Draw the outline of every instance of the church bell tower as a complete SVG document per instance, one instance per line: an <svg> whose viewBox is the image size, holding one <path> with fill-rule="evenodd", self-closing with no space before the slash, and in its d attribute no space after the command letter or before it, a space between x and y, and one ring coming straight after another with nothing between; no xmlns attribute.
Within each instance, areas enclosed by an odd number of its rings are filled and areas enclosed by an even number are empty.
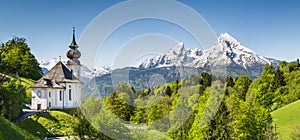
<svg viewBox="0 0 300 140"><path fill-rule="evenodd" d="M81 56L81 54L79 50L78 49L79 46L77 44L75 38L75 27L73 27L73 38L71 44L69 45L69 49L70 48L66 54L69 59L67 63L67 65L72 72L74 76L76 76L77 79L80 79L80 73L81 65L79 59Z"/></svg>

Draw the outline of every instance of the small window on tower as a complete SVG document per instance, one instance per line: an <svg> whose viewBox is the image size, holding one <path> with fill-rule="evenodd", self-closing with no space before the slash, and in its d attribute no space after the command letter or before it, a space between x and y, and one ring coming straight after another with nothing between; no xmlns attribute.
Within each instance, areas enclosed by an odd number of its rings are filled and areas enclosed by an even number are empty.
<svg viewBox="0 0 300 140"><path fill-rule="evenodd" d="M49 92L49 97L51 97L51 92Z"/></svg>

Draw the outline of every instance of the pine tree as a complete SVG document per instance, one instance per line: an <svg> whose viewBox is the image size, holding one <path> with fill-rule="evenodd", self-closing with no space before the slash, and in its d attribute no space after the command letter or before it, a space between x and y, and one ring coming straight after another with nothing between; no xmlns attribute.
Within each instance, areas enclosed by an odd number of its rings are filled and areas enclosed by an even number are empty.
<svg viewBox="0 0 300 140"><path fill-rule="evenodd" d="M279 67L275 72L275 76L274 76L270 89L271 87L271 92L275 92L279 87L287 85L286 84L284 80L284 74L280 69Z"/></svg>
<svg viewBox="0 0 300 140"><path fill-rule="evenodd" d="M252 81L251 80L248 76L244 75L240 76L236 81L234 87L237 91L239 93L239 97L244 100L245 100L248 89Z"/></svg>
<svg viewBox="0 0 300 140"><path fill-rule="evenodd" d="M233 87L235 83L234 82L233 78L230 76L226 78L226 86L229 87Z"/></svg>
<svg viewBox="0 0 300 140"><path fill-rule="evenodd" d="M209 74L205 72L203 72L202 74L201 72L200 79L200 84L204 86L204 88L211 86L212 78L213 77Z"/></svg>
<svg viewBox="0 0 300 140"><path fill-rule="evenodd" d="M213 118L208 124L207 128L205 129L208 131L204 131L203 135L205 135L205 137L210 137L210 139L219 140L229 140L230 138L230 130L231 130L229 126L229 112L226 106L224 101L221 101L219 108L217 112Z"/></svg>

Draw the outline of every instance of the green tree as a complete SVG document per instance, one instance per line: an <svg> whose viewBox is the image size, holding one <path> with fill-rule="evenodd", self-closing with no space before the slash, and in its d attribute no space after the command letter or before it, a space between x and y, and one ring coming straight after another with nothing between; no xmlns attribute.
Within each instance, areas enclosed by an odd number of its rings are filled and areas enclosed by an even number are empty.
<svg viewBox="0 0 300 140"><path fill-rule="evenodd" d="M19 116L22 110L22 104L24 100L26 95L26 91L24 86L22 86L20 82L12 81L7 81L9 82L5 82L1 87L0 85L0 105L1 115L10 120L11 120L16 117Z"/></svg>
<svg viewBox="0 0 300 140"><path fill-rule="evenodd" d="M202 74L201 72L200 79L200 84L204 86L204 88L211 86L212 80L212 75L208 74L210 73L203 72Z"/></svg>
<svg viewBox="0 0 300 140"><path fill-rule="evenodd" d="M233 78L230 76L226 78L226 86L229 87L233 87L235 84Z"/></svg>
<svg viewBox="0 0 300 140"><path fill-rule="evenodd" d="M275 92L279 87L287 85L286 84L284 80L284 74L280 69L279 67L275 72L275 73L270 89L271 87L271 92Z"/></svg>
<svg viewBox="0 0 300 140"><path fill-rule="evenodd" d="M133 114L134 108L126 102L124 102L129 100L129 96L125 93L123 92L119 93L119 95L118 96L116 92L112 92L108 97L106 100L107 100L108 104L108 109L109 109L117 116L124 120L129 121L130 121L131 114L132 116Z"/></svg>
<svg viewBox="0 0 300 140"><path fill-rule="evenodd" d="M230 123L229 116L229 112L226 105L224 101L222 100L218 110L212 121L211 120L210 125L212 132L212 139L221 140L225 140L230 139L230 131L231 129L229 125Z"/></svg>
<svg viewBox="0 0 300 140"><path fill-rule="evenodd" d="M244 75L240 76L236 81L234 87L237 91L239 93L239 97L244 100L245 100L248 89L252 81L251 80L248 76Z"/></svg>
<svg viewBox="0 0 300 140"><path fill-rule="evenodd" d="M14 38L4 43L6 44L2 44L0 52L1 71L4 73L19 75L19 76L29 78L36 80L37 80L42 76L42 72L37 61L34 56L30 51L30 49L27 44L25 39L23 38Z"/></svg>
<svg viewBox="0 0 300 140"><path fill-rule="evenodd" d="M260 80L261 78L263 82L267 82L270 83L272 80L274 76L275 71L273 66L268 64L266 65L265 65L261 75Z"/></svg>
<svg viewBox="0 0 300 140"><path fill-rule="evenodd" d="M230 135L231 139L249 139L253 140L266 139L269 135L269 134L274 132L270 131L269 128L272 124L272 118L270 114L267 110L260 106L256 105L251 105L248 103L244 101L242 101L233 93L226 102L227 102L230 114L229 113L229 118L231 121L230 125L231 125L232 130Z"/></svg>

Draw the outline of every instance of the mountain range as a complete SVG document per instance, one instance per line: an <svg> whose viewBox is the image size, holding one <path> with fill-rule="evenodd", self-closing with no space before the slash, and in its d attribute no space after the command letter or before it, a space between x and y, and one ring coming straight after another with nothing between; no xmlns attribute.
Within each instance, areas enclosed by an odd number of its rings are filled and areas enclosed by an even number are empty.
<svg viewBox="0 0 300 140"><path fill-rule="evenodd" d="M173 66L199 67L207 70L216 68L223 69L229 72L234 72L238 74L246 74L252 77L258 77L263 69L264 65L269 64L276 66L278 65L279 61L271 58L267 58L259 55L255 53L255 52L244 46L233 37L227 33L222 33L218 38L216 43L210 48L203 50L197 49L185 49L184 43L180 43L174 48L165 54L162 54L153 58L149 58L142 63L139 67L149 69Z"/></svg>

